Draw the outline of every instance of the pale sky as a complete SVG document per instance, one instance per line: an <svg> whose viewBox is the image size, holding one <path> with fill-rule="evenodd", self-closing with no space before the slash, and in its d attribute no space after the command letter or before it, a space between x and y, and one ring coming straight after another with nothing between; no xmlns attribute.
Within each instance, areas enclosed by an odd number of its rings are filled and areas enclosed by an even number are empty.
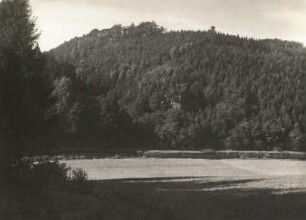
<svg viewBox="0 0 306 220"><path fill-rule="evenodd" d="M37 25L42 34L39 42L42 50L49 50L76 36L81 36L89 32L95 28L101 29L108 28L116 24L130 25L133 22L137 24L143 21L154 21L158 24L163 26L168 30L188 29L195 30L206 30L213 25L221 32L257 38L277 38L302 42L306 45L306 0L30 0L34 14L37 18Z"/></svg>

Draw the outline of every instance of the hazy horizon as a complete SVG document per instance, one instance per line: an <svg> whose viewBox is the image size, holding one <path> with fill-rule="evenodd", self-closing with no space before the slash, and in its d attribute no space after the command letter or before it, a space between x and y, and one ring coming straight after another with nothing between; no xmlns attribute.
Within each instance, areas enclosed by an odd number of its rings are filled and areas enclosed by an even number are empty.
<svg viewBox="0 0 306 220"><path fill-rule="evenodd" d="M292 0L289 2L285 0L271 0L268 2L261 0L194 0L186 5L184 0L157 0L149 2L138 0L56 0L30 0L33 9L33 13L37 18L37 25L42 34L39 41L41 48L45 51L53 48L72 38L86 34L96 28L100 29L109 28L116 24L129 25L133 23L137 24L143 21L154 21L158 24L163 26L168 30L178 30L182 29L195 30L206 30L213 25L221 32L259 39L270 38L278 38L283 40L296 41L306 44L306 0Z"/></svg>

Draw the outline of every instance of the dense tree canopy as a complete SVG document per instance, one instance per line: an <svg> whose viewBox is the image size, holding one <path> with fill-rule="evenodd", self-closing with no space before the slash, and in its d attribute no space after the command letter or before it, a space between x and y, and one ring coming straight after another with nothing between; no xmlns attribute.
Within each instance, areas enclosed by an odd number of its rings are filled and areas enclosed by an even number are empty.
<svg viewBox="0 0 306 220"><path fill-rule="evenodd" d="M288 149L301 150L305 149L305 100L306 51L300 43L275 40L257 40L228 35L214 31L200 32L189 31L167 32L153 22L145 22L137 26L122 27L118 25L106 30L94 30L87 35L72 40L49 52L50 65L69 65L75 69L70 77L82 84L84 94L100 103L99 124L96 128L102 130L100 126L105 126L115 135L123 125L118 122L105 123L106 109L101 103L115 102L121 110L127 112L126 117L131 119L124 123L131 123L128 128L133 129L135 138L155 147L171 148L218 148L241 149ZM60 78L68 75L62 71L56 71L51 69L52 75L51 80L58 82ZM112 113L109 120L114 120L114 111L110 110Z"/></svg>
<svg viewBox="0 0 306 220"><path fill-rule="evenodd" d="M74 38L42 56L36 41L39 35L35 27L28 0L5 0L0 3L0 121L1 146L18 146L38 140L44 140L44 144L59 145L56 140L65 140L78 142L92 140L98 144L156 148L196 148L265 150L278 149L305 150L305 132L306 126L305 103L306 49L299 43L277 40L255 40L219 33L213 28L207 31L167 31L153 22L143 22L137 26L133 24L127 27L118 25L106 30L94 30L80 38Z"/></svg>

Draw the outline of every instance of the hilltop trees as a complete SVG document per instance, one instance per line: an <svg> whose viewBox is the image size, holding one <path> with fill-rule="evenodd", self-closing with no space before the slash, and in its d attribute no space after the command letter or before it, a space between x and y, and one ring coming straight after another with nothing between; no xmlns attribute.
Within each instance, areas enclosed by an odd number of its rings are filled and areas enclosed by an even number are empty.
<svg viewBox="0 0 306 220"><path fill-rule="evenodd" d="M0 2L0 56L1 144L7 146L30 144L42 138L54 146L58 146L57 140L67 140L71 141L92 140L98 145L149 146L156 148L214 148L267 150L276 149L305 150L305 92L306 52L302 45L292 42L285 42L277 40L263 40L259 41L232 36L210 31L204 32L183 31L177 32L168 32L153 22L143 22L137 26L133 25L126 27L118 25L106 30L94 30L82 38L75 38L43 56L36 43L38 35L27 0L14 0Z"/></svg>
<svg viewBox="0 0 306 220"><path fill-rule="evenodd" d="M290 149L301 150L305 149L305 82L305 67L306 52L302 45L292 42L285 42L277 40L263 40L259 41L232 36L219 33L183 31L179 32L168 32L154 23L146 22L138 26L132 25L128 27L116 26L108 30L96 30L90 34L81 38L76 38L51 51L49 55L54 57L57 62L73 65L78 69L86 72L80 80L86 84L87 89L93 88L89 94L96 98L103 97L103 104L109 100L118 104L119 108L131 117L132 128L140 128L145 133L140 133L139 129L133 130L135 137L145 137L157 147L208 148L251 149L263 150L280 149ZM103 113L104 121L106 115L112 115Z"/></svg>

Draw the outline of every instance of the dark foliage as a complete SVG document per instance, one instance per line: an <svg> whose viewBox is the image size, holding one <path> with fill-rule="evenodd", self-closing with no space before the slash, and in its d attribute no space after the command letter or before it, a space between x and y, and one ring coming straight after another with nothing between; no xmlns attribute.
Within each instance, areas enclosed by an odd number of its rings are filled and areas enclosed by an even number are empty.
<svg viewBox="0 0 306 220"><path fill-rule="evenodd" d="M136 26L132 25L128 27L116 26L107 30L95 30L80 38L75 38L48 53L50 81L55 81L54 95L58 90L69 93L65 104L61 93L57 105L66 105L67 114L62 122L68 123L70 130L76 132L77 129L90 130L90 133L107 140L122 139L126 145L135 142L138 146L148 145L152 147L171 148L214 148L269 150L275 149L305 150L305 67L306 49L299 43L276 40L255 40L219 33L215 31L199 32L186 31L176 32L166 32L154 23L146 22ZM92 100L92 104L87 105L84 100L80 99L79 95ZM79 84L83 84L82 89L72 89ZM66 72L62 70L68 67L73 68ZM123 135L128 132L128 141ZM59 89L61 85L67 89Z"/></svg>
<svg viewBox="0 0 306 220"><path fill-rule="evenodd" d="M87 180L87 176L86 172L80 169L72 170L64 164L61 164L57 162L43 161L34 164L33 161L19 161L14 164L9 165L5 164L0 164L0 219L58 219L63 217L66 213L75 212L79 210L90 209L85 203L90 203L92 205L97 202L93 195L91 193L91 188L86 181ZM64 209L69 206L68 210ZM65 217L64 219L69 219Z"/></svg>
<svg viewBox="0 0 306 220"><path fill-rule="evenodd" d="M306 126L305 101L306 49L299 43L276 40L258 40L243 38L216 32L214 28L208 31L199 32L191 31L168 32L153 22L144 22L136 26L132 24L128 28L118 25L106 30L95 30L80 38L76 38L45 54L41 54L36 42L38 37L28 0L15 0L0 2L0 89L0 132L1 146L12 148L26 149L27 145L35 152L37 148L67 145L72 147L85 142L98 146L114 146L140 148L178 148L191 149L195 148L261 150L306 150L305 132Z"/></svg>
<svg viewBox="0 0 306 220"><path fill-rule="evenodd" d="M0 147L5 147L14 148L23 146L31 143L36 142L44 136L47 130L44 118L44 113L48 107L48 97L51 90L42 73L43 71L45 62L36 43L38 34L35 28L35 23L32 17L28 0L15 0L11 1L5 0L0 3L0 140Z"/></svg>

